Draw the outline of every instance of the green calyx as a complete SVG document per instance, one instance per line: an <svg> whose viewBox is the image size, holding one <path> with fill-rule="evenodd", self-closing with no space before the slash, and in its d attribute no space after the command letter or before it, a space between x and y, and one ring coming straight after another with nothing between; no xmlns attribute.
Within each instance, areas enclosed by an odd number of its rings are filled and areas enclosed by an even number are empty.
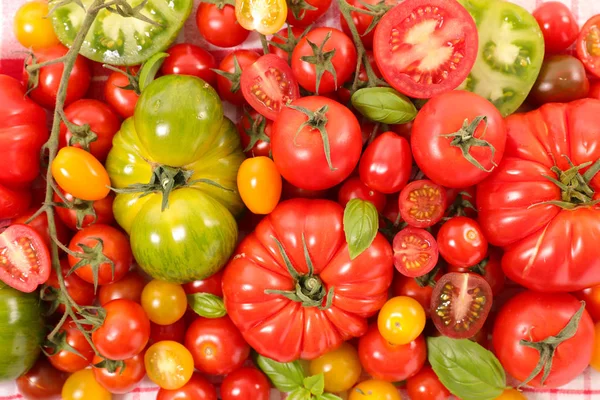
<svg viewBox="0 0 600 400"><path fill-rule="evenodd" d="M301 39L305 37L307 33L311 30L313 26L309 25L300 35L296 37L293 32L292 26L288 24L287 29L287 37L284 37L278 34L280 33L275 33L270 41L268 41L268 45L270 45L280 49L284 51L288 54L288 64L291 64L291 60L293 51L296 46ZM280 42L273 41L276 37Z"/></svg>
<svg viewBox="0 0 600 400"><path fill-rule="evenodd" d="M548 176L544 176L556 185L561 189L561 200L548 201L540 204L550 204L558 206L564 209L573 209L579 206L592 206L600 202L600 200L594 200L595 191L591 188L590 183L593 178L600 170L600 159L593 163L590 161L576 166L568 159L571 168L565 171L555 166L551 168L558 178ZM581 174L581 170L589 167L585 173Z"/></svg>
<svg viewBox="0 0 600 400"><path fill-rule="evenodd" d="M288 105L288 107L305 114L309 119L300 125L294 137L294 145L297 146L296 138L301 131L306 127L319 131L322 139L326 159L330 170L334 171L338 169L332 166L330 144L326 127L328 120L326 115L329 109L328 105L325 105L315 111L312 111L303 107Z"/></svg>
<svg viewBox="0 0 600 400"><path fill-rule="evenodd" d="M229 72L218 69L211 69L216 73L221 76L227 79L231 82L231 86L230 91L232 93L236 93L240 90L241 86L240 86L242 70L239 64L237 57L234 54L233 58L234 70L233 72Z"/></svg>
<svg viewBox="0 0 600 400"><path fill-rule="evenodd" d="M450 145L454 147L458 147L461 151L464 158L480 170L487 172L491 172L496 165L494 161L495 149L492 144L485 140L481 139L485 134L485 129L487 129L487 116L478 116L470 122L466 118L462 126L457 132L449 134L440 135L441 137L452 138ZM470 154L471 147L488 147L491 151L490 161L493 167L489 169L487 169L476 159ZM477 129L482 122L484 123L484 132L478 139L474 135Z"/></svg>
<svg viewBox="0 0 600 400"><path fill-rule="evenodd" d="M301 20L305 17L306 11L310 11L317 10L317 7L315 7L310 4L305 0L287 0L288 7L292 12L294 19Z"/></svg>
<svg viewBox="0 0 600 400"><path fill-rule="evenodd" d="M266 129L267 121L265 117L259 114L254 119L245 107L244 109L244 113L250 124L249 128L244 129L245 132L250 139L249 143L243 151L248 152L260 141L270 143L270 138L266 133Z"/></svg>
<svg viewBox="0 0 600 400"><path fill-rule="evenodd" d="M321 80L325 72L328 71L333 77L336 90L338 86L337 81L337 75L332 60L336 52L336 48L325 52L324 48L326 44L331 37L332 33L329 31L322 42L319 46L307 39L307 42L311 48L313 55L309 56L302 56L301 60L314 65L316 77L315 90L316 94L319 94L319 91Z"/></svg>

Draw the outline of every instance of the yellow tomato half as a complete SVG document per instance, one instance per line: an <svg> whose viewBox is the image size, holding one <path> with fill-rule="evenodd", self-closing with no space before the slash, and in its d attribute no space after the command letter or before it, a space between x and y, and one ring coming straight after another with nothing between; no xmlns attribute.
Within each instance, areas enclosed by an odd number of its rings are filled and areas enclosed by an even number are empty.
<svg viewBox="0 0 600 400"><path fill-rule="evenodd" d="M274 34L282 28L287 18L287 4L285 0L235 0L235 13L238 23L244 28L248 30L255 30L264 35Z"/></svg>

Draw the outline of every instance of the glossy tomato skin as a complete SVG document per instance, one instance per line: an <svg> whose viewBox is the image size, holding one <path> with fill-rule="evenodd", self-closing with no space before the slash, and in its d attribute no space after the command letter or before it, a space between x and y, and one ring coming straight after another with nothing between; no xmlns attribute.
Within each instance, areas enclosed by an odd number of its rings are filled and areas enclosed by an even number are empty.
<svg viewBox="0 0 600 400"><path fill-rule="evenodd" d="M577 47L577 56L581 61L589 72L595 76L600 78L600 56L597 50L600 40L598 37L598 30L600 26L600 18L598 15L594 15L587 21L581 29L578 35L576 49Z"/></svg>
<svg viewBox="0 0 600 400"><path fill-rule="evenodd" d="M111 107L97 100L89 99L82 99L74 102L65 108L64 112L69 122L79 126L88 125L90 130L96 134L96 139L89 144L89 149L92 155L101 162L104 162L112 146L112 139L120 127L121 121ZM83 147L76 140L71 132L67 128L62 122L59 139L59 148L70 146ZM70 141L74 141L73 145Z"/></svg>
<svg viewBox="0 0 600 400"><path fill-rule="evenodd" d="M14 32L15 36L21 45L26 48L37 49L51 47L60 43L55 33L51 21L47 17L49 10L47 2L42 0L38 0L25 3L18 9L14 17Z"/></svg>
<svg viewBox="0 0 600 400"><path fill-rule="evenodd" d="M363 334L367 331L367 318L375 314L386 301L393 271L391 247L381 234L377 234L372 244L354 260L350 260L343 230L343 208L336 203L326 200L293 199L282 203L259 223L255 231L243 240L224 272L223 281L224 300L229 316L237 326L248 343L261 354L281 362L299 359L313 359L340 345L344 341ZM302 274L308 274L302 243L304 238L316 274L326 288L334 287L334 292L331 307L326 311L313 307L307 307L279 295L265 295L265 290L292 290L295 286L294 279L290 276L274 237L278 238L290 260L294 260L294 268ZM356 276L362 276L360 283L355 280Z"/></svg>
<svg viewBox="0 0 600 400"><path fill-rule="evenodd" d="M588 94L588 98L599 99L600 101L600 81L595 80L597 81L592 81L590 85L590 90Z"/></svg>
<svg viewBox="0 0 600 400"><path fill-rule="evenodd" d="M88 306L92 305L95 299L94 289L93 285L81 279L78 275L74 273L67 275L71 268L70 267L66 258L60 259L60 261L64 284L67 291L72 300L80 306ZM60 285L54 268L52 268L49 279L46 283L46 285L50 286L60 292ZM61 303L58 307L59 312L64 313L66 309L65 305Z"/></svg>
<svg viewBox="0 0 600 400"><path fill-rule="evenodd" d="M80 199L84 200L93 201L102 199L107 196L110 191L110 179L105 168L93 155L82 149L74 147L65 147L60 149L56 157L51 164L52 175L61 189Z"/></svg>
<svg viewBox="0 0 600 400"><path fill-rule="evenodd" d="M130 83L126 75L115 71L108 76L104 89L104 97L107 103L124 119L133 116L139 95L134 90L124 89L123 88L128 86Z"/></svg>
<svg viewBox="0 0 600 400"><path fill-rule="evenodd" d="M27 399L44 400L51 400L57 398L61 393L62 387L69 375L68 374L53 367L46 357L40 357L34 366L26 373L16 379L16 384L20 394Z"/></svg>
<svg viewBox="0 0 600 400"><path fill-rule="evenodd" d="M237 181L239 193L247 208L255 214L261 215L268 214L273 211L280 199L282 190L282 178L276 166L271 158L262 156L247 159L242 163L238 171Z"/></svg>
<svg viewBox="0 0 600 400"><path fill-rule="evenodd" d="M338 203L344 208L348 202L353 199L358 198L362 200L369 201L377 208L378 212L382 212L385 207L387 199L385 195L377 191L370 188L362 182L359 177L351 177L345 181L340 188L338 194Z"/></svg>
<svg viewBox="0 0 600 400"><path fill-rule="evenodd" d="M62 391L62 400L111 400L112 396L110 392L103 387L97 382L91 369L84 369L76 372L69 377L63 386Z"/></svg>
<svg viewBox="0 0 600 400"><path fill-rule="evenodd" d="M593 287L584 289L580 291L573 293L577 298L586 302L586 309L592 318L595 322L600 321L600 286L595 286Z"/></svg>
<svg viewBox="0 0 600 400"><path fill-rule="evenodd" d="M180 400L184 399L205 400L216 400L218 399L216 390L212 384L198 372L195 372L187 383L183 387L174 390L160 389L157 395L157 400Z"/></svg>
<svg viewBox="0 0 600 400"><path fill-rule="evenodd" d="M407 184L411 174L412 164L413 159L409 142L404 138L392 132L385 132L380 135L370 144L366 148L361 158L359 166L359 171L361 179L367 186L382 193L389 194L399 192Z"/></svg>
<svg viewBox="0 0 600 400"><path fill-rule="evenodd" d="M537 79L530 93L528 100L534 104L542 105L546 103L557 103L568 102L584 98L588 96L590 86L584 66L578 59L570 55L554 55L545 59Z"/></svg>
<svg viewBox="0 0 600 400"><path fill-rule="evenodd" d="M162 325L169 325L174 323L181 319L185 313L188 305L185 291L180 285L158 280L152 280L146 284L142 292L141 299L141 304L151 322Z"/></svg>
<svg viewBox="0 0 600 400"><path fill-rule="evenodd" d="M320 374L324 374L324 387L326 392L337 393L345 392L353 387L361 377L362 369L356 348L347 342L345 342L339 347L311 361L309 365L309 371L312 376Z"/></svg>
<svg viewBox="0 0 600 400"><path fill-rule="evenodd" d="M398 390L395 385L389 382L381 380L372 379L361 382L357 385L354 390L350 391L348 400L371 400L375 395L378 400L401 400L402 398Z"/></svg>
<svg viewBox="0 0 600 400"><path fill-rule="evenodd" d="M577 38L579 32L579 28L576 20L570 9L564 4L557 1L550 1L542 4L533 11L533 15L537 21L541 29L544 36L545 48L547 54L559 53L567 49Z"/></svg>
<svg viewBox="0 0 600 400"><path fill-rule="evenodd" d="M332 0L309 0L304 2L315 9L304 9L300 6L303 2L297 0L290 2L290 6L288 8L287 23L295 27L305 28L312 24L327 12L331 4Z"/></svg>
<svg viewBox="0 0 600 400"><path fill-rule="evenodd" d="M488 243L478 223L473 219L466 217L454 217L443 224L437 235L437 242L440 253L449 264L461 267L467 267L472 266L482 261L486 256L488 249Z"/></svg>
<svg viewBox="0 0 600 400"><path fill-rule="evenodd" d="M0 184L0 220L8 223L10 219L21 214L26 211L31 204L32 200L32 195L28 189L21 190L21 189L14 190Z"/></svg>
<svg viewBox="0 0 600 400"><path fill-rule="evenodd" d="M520 340L528 340L536 342L558 334L566 325L582 305L574 296L567 294L551 294L526 291L517 295L508 301L499 312L496 319L493 334L493 344L497 357L509 374L521 381L527 378L534 369L539 359L539 352L535 349L520 344ZM554 354L551 371L543 386L547 388L559 387L569 382L581 373L589 364L592 352L594 333L594 325L588 313L584 310L575 335L559 344ZM527 384L536 387L541 387L541 373Z"/></svg>
<svg viewBox="0 0 600 400"><path fill-rule="evenodd" d="M330 150L331 163L335 170L331 170L326 158L323 142L319 133L310 128L305 126L298 133L298 129L309 118L303 113L288 107L281 111L273 126L271 145L274 161L283 177L293 185L303 189L314 190L321 190L330 188L342 182L352 173L358 162L362 148L362 142L360 126L356 118L351 111L339 103L321 96L307 96L291 102L293 106L304 107L313 112L327 106L327 111L323 114L327 121L326 126Z"/></svg>
<svg viewBox="0 0 600 400"><path fill-rule="evenodd" d="M77 351L80 355L65 349L54 352L49 349L45 350L52 355L48 357L51 364L57 369L65 372L72 373L83 369L87 367L91 364L94 357L94 351L81 331L77 327L73 321L69 319L61 328L61 331L65 336L66 343Z"/></svg>
<svg viewBox="0 0 600 400"><path fill-rule="evenodd" d="M395 296L407 296L413 298L419 302L425 311L427 317L430 317L431 300L434 284L442 277L443 273L440 269L436 274L431 283L427 283L423 286L420 285L415 278L408 277L398 273L395 274L394 280L392 286L392 294Z"/></svg>
<svg viewBox="0 0 600 400"><path fill-rule="evenodd" d="M146 283L145 278L136 271L129 271L124 277L117 281L105 285L101 285L99 290L98 297L101 306L103 306L112 300L119 299L127 299L140 304L141 298L141 294Z"/></svg>
<svg viewBox="0 0 600 400"><path fill-rule="evenodd" d="M411 146L416 163L425 175L437 184L453 188L466 188L482 181L502 159L506 141L506 127L502 116L493 104L476 94L464 91L452 91L434 97L422 108L413 124L411 139ZM483 138L496 149L493 155L490 147L482 146L470 146L469 154L486 170L480 169L469 161L462 155L461 148L451 144L454 138L442 136L459 132L467 120L470 124L477 116L485 116L487 120L480 122L474 133L474 138ZM448 173L449 170L461 171L459 173Z"/></svg>
<svg viewBox="0 0 600 400"><path fill-rule="evenodd" d="M118 367L114 372L110 372L105 368L98 368L95 365L103 361L103 358L95 355L93 359L93 365L92 369L96 380L99 384L112 393L117 394L123 394L131 392L144 377L146 374L143 354L139 354L131 358L124 360L125 365L124 369Z"/></svg>
<svg viewBox="0 0 600 400"><path fill-rule="evenodd" d="M494 297L500 294L504 288L506 279L501 265L502 253L500 249L492 248L485 259L477 265L469 267L463 267L452 265L448 265L448 272L469 272L478 274L483 276L490 286ZM484 274L480 274L483 270Z"/></svg>
<svg viewBox="0 0 600 400"><path fill-rule="evenodd" d="M151 330L149 342L150 345L162 341L172 341L180 343L184 343L186 328L186 323L185 317L180 319L174 323L169 325L159 325L151 322Z"/></svg>
<svg viewBox="0 0 600 400"><path fill-rule="evenodd" d="M436 374L430 366L424 366L418 373L407 380L406 387L408 394L411 399L430 400L445 400L450 398L451 394L440 381Z"/></svg>
<svg viewBox="0 0 600 400"><path fill-rule="evenodd" d="M292 55L292 60L291 64L294 75L302 87L307 90L319 94L324 94L332 92L336 90L344 84L351 76L355 69L357 56L356 49L352 41L348 36L338 29L322 27L313 29L297 44ZM327 71L323 73L318 88L317 85L317 74L315 65L301 59L304 57L313 56L314 52L308 42L309 41L316 45L320 48L324 42L323 52L327 52L335 49L335 53L331 61L336 74L336 80L331 72ZM328 40L326 36L330 36Z"/></svg>
<svg viewBox="0 0 600 400"><path fill-rule="evenodd" d="M376 323L369 328L367 333L359 339L359 343L358 347L359 357L365 371L376 379L392 382L402 381L416 374L423 366L426 360L426 346L424 337L422 335L410 343L403 345L394 345L387 342L379 332Z"/></svg>
<svg viewBox="0 0 600 400"><path fill-rule="evenodd" d="M202 79L213 87L216 86L216 80L217 76L213 69L217 68L216 60L213 55L204 49L195 45L186 43L181 43L173 46L166 52L170 55L165 60L161 68L162 73L166 75L174 74L195 76Z"/></svg>
<svg viewBox="0 0 600 400"><path fill-rule="evenodd" d="M251 32L242 27L236 20L234 7L230 5L226 5L220 10L216 5L207 3L201 3L197 10L196 19L197 26L202 36L210 43L216 46L223 47L234 47L244 42Z"/></svg>
<svg viewBox="0 0 600 400"><path fill-rule="evenodd" d="M304 32L303 28L293 26L289 26L277 32L279 36L274 36L269 42L276 43L281 45L285 45L286 49L285 50L272 44L269 44L269 52L278 56L289 63L291 63L291 57L294 49L297 43ZM290 28L293 36L291 40L289 37L289 33L288 28Z"/></svg>
<svg viewBox="0 0 600 400"><path fill-rule="evenodd" d="M202 293L209 293L221 297L223 296L222 283L223 272L222 270L207 278L190 282L183 285L183 287L187 294Z"/></svg>
<svg viewBox="0 0 600 400"><path fill-rule="evenodd" d="M55 209L57 215L64 224L73 231L78 231L77 223L78 217L77 218L78 211L85 215L81 221L81 228L85 228L94 224L110 225L115 222L112 209L115 196L112 192L102 199L91 202L82 201L75 198L70 193L62 193L66 200L73 204L73 208L57 207ZM56 203L63 203L59 195L55 193L52 197ZM95 213L95 219L93 214L88 213L90 205Z"/></svg>
<svg viewBox="0 0 600 400"><path fill-rule="evenodd" d="M373 19L374 16L355 11L351 11L351 16L354 24L359 34L363 44L367 50L371 49L373 45L374 28L365 34ZM359 9L367 9L362 3L373 5L380 3L380 0L367 0L362 2L357 0L350 0L347 4ZM352 37L352 34L347 22L342 14L340 12L340 21L342 29L347 36ZM395 5L398 1L394 0L387 0L384 4L391 6Z"/></svg>
<svg viewBox="0 0 600 400"><path fill-rule="evenodd" d="M255 368L247 367L243 367L227 375L221 385L221 394L222 400L244 400L248 399L257 400L270 400L270 390L271 386L267 378L262 372Z"/></svg>
<svg viewBox="0 0 600 400"><path fill-rule="evenodd" d="M241 141L241 144L247 157L257 157L262 156L267 157L271 157L271 148L270 139L272 132L273 121L269 120L257 112L253 110L244 113L237 126Z"/></svg>
<svg viewBox="0 0 600 400"><path fill-rule="evenodd" d="M246 68L254 63L260 56L257 52L249 50L241 49L230 53L219 63L219 70L229 74L235 74L229 79L221 74L217 74L216 79L217 87L219 95L223 100L235 105L240 106L246 103L240 86L241 72ZM236 70L236 61L239 66L239 70Z"/></svg>
<svg viewBox="0 0 600 400"><path fill-rule="evenodd" d="M42 213L28 223L27 225L35 230L42 238L49 250L52 242L49 231L47 215L46 213ZM67 227L62 222L59 218L55 218L55 223L57 235L57 238L64 244L68 243L71 237L71 233ZM20 215L12 221L12 224L24 224L35 214L38 209L36 208L31 208Z"/></svg>

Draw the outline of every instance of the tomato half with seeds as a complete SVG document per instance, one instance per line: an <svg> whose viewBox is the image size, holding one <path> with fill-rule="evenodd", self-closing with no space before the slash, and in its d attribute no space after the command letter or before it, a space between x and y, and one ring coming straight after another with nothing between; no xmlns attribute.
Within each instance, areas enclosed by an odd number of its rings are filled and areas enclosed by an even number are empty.
<svg viewBox="0 0 600 400"><path fill-rule="evenodd" d="M428 180L418 180L410 183L402 189L399 198L399 206L402 219L411 226L418 228L424 228L432 226L441 220L444 214L446 206L446 191L443 187Z"/></svg>
<svg viewBox="0 0 600 400"><path fill-rule="evenodd" d="M270 35L276 33L284 25L286 18L288 9L286 0L235 0L235 16L237 21L242 27L251 31L256 31L263 35Z"/></svg>
<svg viewBox="0 0 600 400"><path fill-rule="evenodd" d="M476 60L478 48L478 34L474 20L464 8L454 0L408 0L401 3L384 15L375 29L373 47L376 62L386 81L397 90L411 97L420 98L429 98L434 95L455 89L467 78Z"/></svg>
<svg viewBox="0 0 600 400"><path fill-rule="evenodd" d="M493 296L496 296L501 293L505 285L506 278L501 265L502 251L493 247L489 252L487 257L477 264L467 267L463 267L452 265L448 265L448 272L468 272L480 275L487 281L491 288Z"/></svg>
<svg viewBox="0 0 600 400"><path fill-rule="evenodd" d="M577 55L589 72L597 77L600 77L600 15L595 15L588 20L581 29L577 41Z"/></svg>
<svg viewBox="0 0 600 400"><path fill-rule="evenodd" d="M432 294L431 317L436 327L443 335L454 338L469 338L475 335L484 325L492 305L493 297L490 286L483 277L473 274L452 272L444 275L437 283Z"/></svg>
<svg viewBox="0 0 600 400"><path fill-rule="evenodd" d="M191 353L183 345L173 341L161 341L149 347L144 356L146 370L149 378L164 390L176 390L181 388L189 382L194 371L194 362Z"/></svg>
<svg viewBox="0 0 600 400"><path fill-rule="evenodd" d="M13 224L0 234L0 280L12 287L23 292L28 293L33 292L39 284L45 283L49 279L51 266L50 255L48 249L42 237L33 229L27 225L19 224Z"/></svg>
<svg viewBox="0 0 600 400"><path fill-rule="evenodd" d="M275 120L279 113L285 105L300 97L299 87L290 67L284 60L273 54L268 54L261 57L242 72L241 80L242 92L247 102L258 112L270 120Z"/></svg>
<svg viewBox="0 0 600 400"><path fill-rule="evenodd" d="M393 241L394 260L394 264L397 270L403 275L409 277L416 277L424 275L431 271L436 266L439 257L438 246L433 236L427 231L423 229L411 227L407 227L396 234Z"/></svg>

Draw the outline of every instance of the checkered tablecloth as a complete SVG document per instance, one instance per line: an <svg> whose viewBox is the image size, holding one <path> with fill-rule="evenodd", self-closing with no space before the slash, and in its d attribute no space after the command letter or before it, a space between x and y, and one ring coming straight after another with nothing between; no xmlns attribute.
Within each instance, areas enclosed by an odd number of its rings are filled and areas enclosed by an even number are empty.
<svg viewBox="0 0 600 400"><path fill-rule="evenodd" d="M12 23L15 12L26 0L0 0L0 74L8 74L20 78L23 64L23 55L18 52L23 50L15 38L12 29ZM536 390L527 388L523 390L529 399L540 400L585 400L600 399L600 374L588 368L584 373L569 384L561 388ZM219 61L233 49L221 49L206 43L197 30L194 18L189 18L177 41L191 43L210 49ZM558 0L570 7L581 25L591 16L600 13L600 0ZM158 388L149 381L145 380L128 395L112 397L116 399L139 400L155 399ZM103 83L106 78L106 72L96 63L94 69L94 81L89 93L89 97L101 97ZM0 400L14 400L23 399L13 382L0 383ZM319 22L320 25L334 26L339 27L339 14L334 0L334 5ZM257 36L253 33L249 38L240 48L259 50L261 46ZM512 0L531 11L538 5L548 0ZM277 400L284 399L285 395L273 390L272 399ZM196 6L199 0L195 0Z"/></svg>

